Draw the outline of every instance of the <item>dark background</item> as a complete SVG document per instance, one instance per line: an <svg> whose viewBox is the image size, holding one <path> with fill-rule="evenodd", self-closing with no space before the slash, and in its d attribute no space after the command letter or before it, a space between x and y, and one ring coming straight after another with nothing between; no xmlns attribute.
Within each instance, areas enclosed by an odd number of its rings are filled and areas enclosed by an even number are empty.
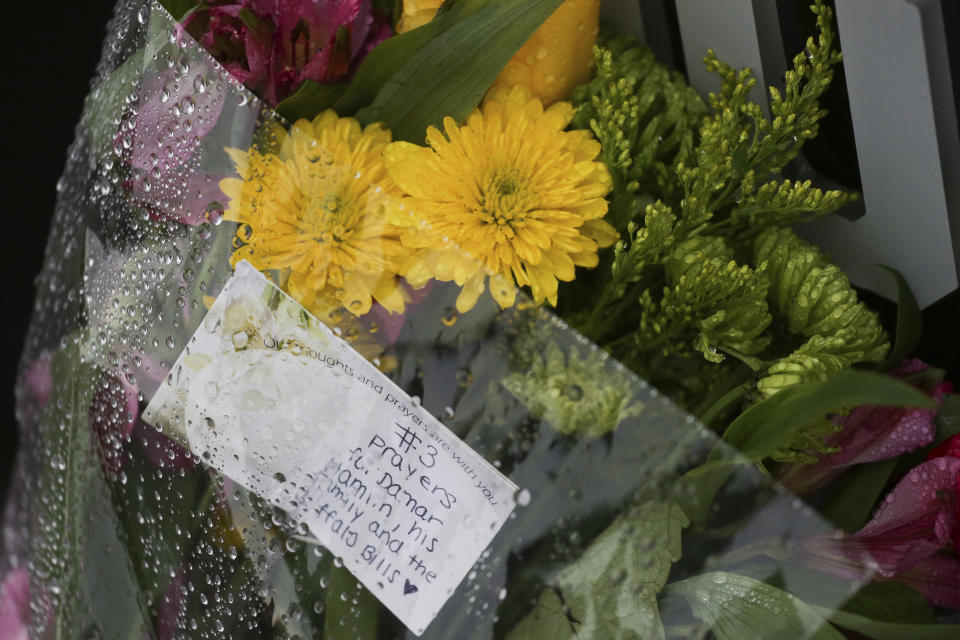
<svg viewBox="0 0 960 640"><path fill-rule="evenodd" d="M3 110L0 131L3 185L2 200L3 239L0 304L3 321L0 366L0 498L4 497L16 446L16 426L13 404L13 389L16 370L33 305L35 276L40 270L55 199L55 188L97 63L114 0L91 0L79 3L4 2L0 16L3 67L6 78L0 102Z"/></svg>
<svg viewBox="0 0 960 640"><path fill-rule="evenodd" d="M2 355L0 361L0 500L5 493L17 439L13 403L13 387L18 363L33 304L35 275L40 271L55 198L55 184L60 175L100 53L108 19L112 13L113 0L90 0L65 9L63 5L33 2L6 2L0 15L4 69L7 77L2 98L3 198L2 304L3 308ZM916 355L947 369L956 383L960 372L960 292L953 293L924 312L926 333ZM808 149L811 160L825 173L831 174L830 158L845 158L844 167L855 167L852 134L850 130L842 77L838 77L824 103L832 112L822 127L821 137ZM788 51L798 51L813 25L806 10L807 0L778 0ZM960 3L946 0L950 33L954 34L951 53L957 91L960 95ZM884 300L865 294L869 304L880 311L889 328L893 329L894 306ZM855 188L856 176L831 175L835 179Z"/></svg>

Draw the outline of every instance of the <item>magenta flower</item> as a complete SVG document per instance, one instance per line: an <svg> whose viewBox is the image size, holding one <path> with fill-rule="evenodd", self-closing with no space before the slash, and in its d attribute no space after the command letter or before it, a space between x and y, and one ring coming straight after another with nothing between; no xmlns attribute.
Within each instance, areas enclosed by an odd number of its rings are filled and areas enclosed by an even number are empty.
<svg viewBox="0 0 960 640"><path fill-rule="evenodd" d="M0 638L7 640L27 640L30 614L29 575L25 569L18 568L10 571L4 579L0 588Z"/></svg>
<svg viewBox="0 0 960 640"><path fill-rule="evenodd" d="M350 76L369 51L392 33L383 15L372 8L370 0L209 0L204 6L187 17L183 26L238 79L274 106L295 90L307 79L329 85Z"/></svg>
<svg viewBox="0 0 960 640"><path fill-rule="evenodd" d="M837 453L825 456L813 464L787 464L780 470L779 479L792 492L803 495L822 487L853 465L892 458L930 444L935 436L934 420L938 409L884 407L863 405L854 408L849 414L834 418L835 422L842 427L840 431L824 439L826 446L841 448ZM901 379L924 391L939 405L943 395L953 392L952 384L924 374L935 370L918 359L906 359L889 374Z"/></svg>
<svg viewBox="0 0 960 640"><path fill-rule="evenodd" d="M855 534L810 539L801 544L800 557L820 570L844 577L861 580L878 579L897 579L915 588L936 605L960 609L960 561L956 556L940 553L953 547L960 515L960 458L942 456L923 462L908 473L885 498L869 523Z"/></svg>

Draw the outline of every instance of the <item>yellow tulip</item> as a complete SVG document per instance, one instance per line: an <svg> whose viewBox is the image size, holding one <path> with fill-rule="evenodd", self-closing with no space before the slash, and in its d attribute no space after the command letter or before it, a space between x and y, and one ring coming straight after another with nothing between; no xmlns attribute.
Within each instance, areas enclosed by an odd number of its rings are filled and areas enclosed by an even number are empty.
<svg viewBox="0 0 960 640"><path fill-rule="evenodd" d="M500 85L509 87L524 85L546 105L567 97L573 88L589 80L594 66L593 48L598 30L600 0L565 0L530 38L506 65L495 81L494 86ZM426 23L432 19L443 0L403 0L403 11L396 30L401 33Z"/></svg>

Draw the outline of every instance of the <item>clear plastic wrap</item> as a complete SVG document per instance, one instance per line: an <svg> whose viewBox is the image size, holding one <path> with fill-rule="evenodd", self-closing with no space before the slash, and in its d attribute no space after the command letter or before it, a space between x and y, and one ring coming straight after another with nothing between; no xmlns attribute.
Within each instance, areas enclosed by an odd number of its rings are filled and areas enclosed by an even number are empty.
<svg viewBox="0 0 960 640"><path fill-rule="evenodd" d="M164 384L176 386L176 366L234 271L231 256L244 246L245 223L232 221L224 180L237 177L238 157L251 148L279 157L298 141L285 132L290 128L190 39L156 3L121 0L110 28L101 63L64 172L17 392L22 447L6 519L4 567L9 572L28 570L33 637L398 638L414 636L350 571L351 562L319 545L302 512L263 489L271 484L283 496L312 491L281 472L257 482L221 474L225 464L189 435L187 412L145 422L144 411ZM801 562L797 551L807 540L832 530L829 524L727 448L689 415L521 292L505 310L487 293L467 312L456 311L461 288L435 280L419 290L401 282L402 313L388 312L376 290L355 309L340 290L334 305L307 305L331 331L337 349L361 355L404 394L410 406L429 413L517 487L509 517L451 593L427 594L440 611L423 631L423 638L706 638L708 624L732 637L827 637L820 625L861 586L815 572ZM295 406L270 409L300 426L233 440L239 456L292 470L308 465L309 440L347 410L342 398L331 398L327 414L299 415ZM375 179L337 161L316 141L326 177L338 183ZM708 472L730 477L716 496L702 494L709 483L687 474L709 460ZM214 402L227 417L246 411L244 395L224 393ZM289 379L289 388L319 395L338 393L320 380ZM386 542L374 551L408 567L413 533L398 553ZM244 350L257 325L257 310L240 310ZM289 278L278 268L264 273L289 293ZM389 242L364 246L372 259L385 256Z"/></svg>

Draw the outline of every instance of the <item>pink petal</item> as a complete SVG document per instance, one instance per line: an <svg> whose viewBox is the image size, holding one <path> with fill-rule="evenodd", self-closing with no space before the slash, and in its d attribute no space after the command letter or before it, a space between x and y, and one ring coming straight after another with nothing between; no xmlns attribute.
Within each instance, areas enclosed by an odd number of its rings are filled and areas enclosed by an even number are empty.
<svg viewBox="0 0 960 640"><path fill-rule="evenodd" d="M960 610L960 559L944 555L934 555L919 561L897 575L897 580L903 582L920 592L932 603L938 606Z"/></svg>
<svg viewBox="0 0 960 640"><path fill-rule="evenodd" d="M125 376L119 373L115 375L106 373L102 375L94 394L89 410L90 424L99 445L97 451L104 469L111 476L116 476L123 467L125 445L132 430L139 417L139 389L137 385L126 380Z"/></svg>
<svg viewBox="0 0 960 640"><path fill-rule="evenodd" d="M49 352L44 352L33 361L24 374L24 381L35 401L37 409L42 411L53 389L53 384L50 372L51 356Z"/></svg>
<svg viewBox="0 0 960 640"><path fill-rule="evenodd" d="M297 88L306 79L324 83L337 82L354 70L363 56L391 33L381 13L373 11L371 0L243 0L237 3L209 7L188 22L191 32L230 72L274 106ZM341 27L349 33L349 50L336 52L331 47ZM241 17L240 9L248 9L256 17L257 25Z"/></svg>
<svg viewBox="0 0 960 640"><path fill-rule="evenodd" d="M162 595L159 604L157 605L156 632L158 640L169 640L178 637L178 632L185 628L185 624L181 624L181 619L186 613L187 591L188 587L184 568L180 567L175 574Z"/></svg>
<svg viewBox="0 0 960 640"><path fill-rule="evenodd" d="M142 444L144 455L153 466L159 469L177 470L182 469L189 470L195 467L194 458L189 451L153 427L139 420L136 429L135 438Z"/></svg>
<svg viewBox="0 0 960 640"><path fill-rule="evenodd" d="M29 575L25 569L17 568L11 570L4 579L0 591L0 638L7 640L27 640L30 615Z"/></svg>
<svg viewBox="0 0 960 640"><path fill-rule="evenodd" d="M826 446L841 448L839 452L823 457L813 464L787 464L781 471L779 480L794 493L804 494L824 486L831 480L841 474L846 467L863 463L893 458L929 444L933 441L936 431L934 421L938 409L883 407L863 405L853 408L847 415L834 419L842 427L841 431L824 439ZM890 374L909 381L910 376L931 368L918 359L907 359ZM924 389L939 406L944 394L952 390L952 384L940 382L931 388Z"/></svg>
<svg viewBox="0 0 960 640"><path fill-rule="evenodd" d="M960 459L942 457L922 463L909 472L886 497L870 522L858 532L849 536L819 537L804 541L799 553L819 569L847 577L865 579L877 574L887 578L896 577L908 568L948 547L957 524L958 510L957 480L960 475Z"/></svg>
<svg viewBox="0 0 960 640"><path fill-rule="evenodd" d="M134 204L146 210L156 219L175 220L192 225L202 223L206 207L212 202L226 200L218 187L220 176L203 175L198 169L203 160L203 141L219 120L225 98L224 92L210 89L202 92L195 89L194 82L197 77L209 75L205 67L195 64L183 78L177 78L174 68L144 80L140 88L139 108L136 117L122 122L115 144L122 157L132 168L132 177L125 185Z"/></svg>
<svg viewBox="0 0 960 640"><path fill-rule="evenodd" d="M949 539L955 525L957 502L956 480L960 474L960 459L943 457L924 462L913 469L903 478L885 499L871 521L854 536L862 538L880 535L906 527L917 528L916 522L927 521L933 528L932 536L942 547Z"/></svg>

